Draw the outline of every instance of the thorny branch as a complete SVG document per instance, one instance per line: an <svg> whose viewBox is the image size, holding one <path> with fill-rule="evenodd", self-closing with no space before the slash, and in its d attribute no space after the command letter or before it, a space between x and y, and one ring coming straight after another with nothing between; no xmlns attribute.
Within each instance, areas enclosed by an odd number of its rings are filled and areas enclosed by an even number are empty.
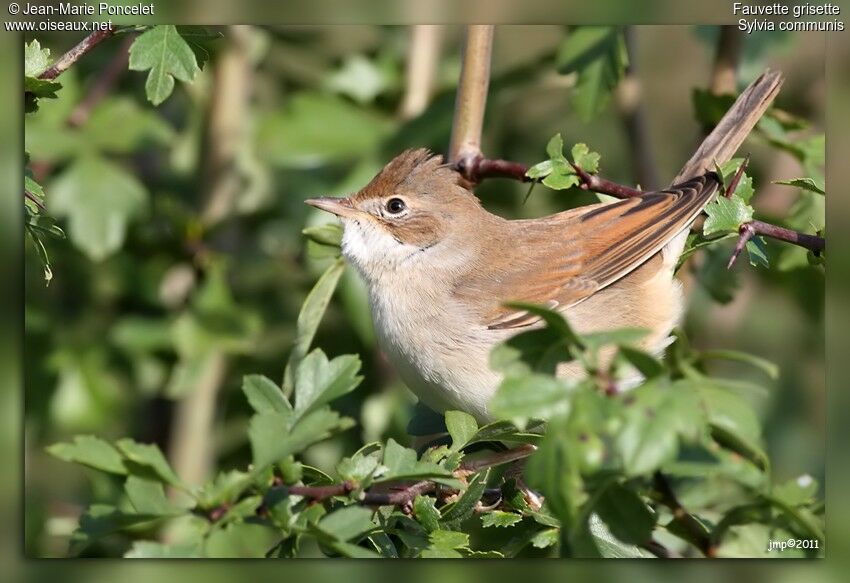
<svg viewBox="0 0 850 583"><path fill-rule="evenodd" d="M701 523L682 506L666 477L661 472L656 472L654 479L655 490L658 495L658 501L669 509L672 513L673 517L671 522L676 524L683 532L687 533L690 540L706 557L711 558L715 556L716 550L712 544L711 537Z"/></svg>
<svg viewBox="0 0 850 583"><path fill-rule="evenodd" d="M421 480L408 485L404 485L390 491L366 490L360 494L357 502L367 506L382 506L389 505L401 507L404 512L412 512L412 504L417 496L434 491L437 487L437 482L430 480ZM462 480L470 475L495 466L513 462L526 458L536 451L536 446L525 444L515 448L493 453L487 456L468 461L460 466L453 474ZM340 483L322 486L305 486L295 485L286 487L290 494L303 496L317 502L337 496L346 496L356 491L357 483L345 481ZM223 515L222 508L216 508L209 512L209 517L213 520ZM485 495L492 495L492 492L485 492ZM278 486L284 487L281 482Z"/></svg>
<svg viewBox="0 0 850 583"><path fill-rule="evenodd" d="M798 232L787 228L757 220L753 220L741 225L739 242L729 264L730 268L750 237L760 235L783 241L820 253L825 249L825 239L819 236ZM474 159L468 164L461 160L455 164L455 168L470 182L476 183L485 178L498 177L509 178L525 182L531 181L526 175L529 166L516 162L479 157ZM640 196L647 192L603 178L596 174L592 174L575 164L571 164L581 181L579 187L584 190L621 198ZM726 190L727 195L733 193L745 165L742 166Z"/></svg>

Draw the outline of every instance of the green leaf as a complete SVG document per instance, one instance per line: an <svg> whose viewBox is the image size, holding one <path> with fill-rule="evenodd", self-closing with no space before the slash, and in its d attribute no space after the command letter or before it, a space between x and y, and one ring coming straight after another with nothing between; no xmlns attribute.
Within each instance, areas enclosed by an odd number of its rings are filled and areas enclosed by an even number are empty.
<svg viewBox="0 0 850 583"><path fill-rule="evenodd" d="M365 446L349 458L345 458L336 466L337 473L344 480L351 481L363 487L367 487L368 483L363 483L372 477L378 475L385 470L380 464L382 457L382 450L379 443L373 443Z"/></svg>
<svg viewBox="0 0 850 583"><path fill-rule="evenodd" d="M345 268L343 259L339 259L328 267L313 287L302 305L298 316L296 338L285 369L283 387L284 395L291 395L295 386L295 378L296 370L308 351L319 325L341 276Z"/></svg>
<svg viewBox="0 0 850 583"><path fill-rule="evenodd" d="M444 550L454 549L467 548L469 544L469 535L461 532L446 530L435 530L429 534L429 541L433 549L446 549Z"/></svg>
<svg viewBox="0 0 850 583"><path fill-rule="evenodd" d="M341 225L337 223L327 223L325 224L308 227L302 230L302 233L310 240L320 245L339 248L341 244L343 229Z"/></svg>
<svg viewBox="0 0 850 583"><path fill-rule="evenodd" d="M655 519L648 507L634 491L616 483L606 487L594 506L594 510L602 521L606 524L611 533L621 541L628 544L643 545L650 541Z"/></svg>
<svg viewBox="0 0 850 583"><path fill-rule="evenodd" d="M367 103L371 102L386 89L389 81L384 71L374 62L359 54L346 56L340 69L329 76L326 85L331 90L348 96L360 103Z"/></svg>
<svg viewBox="0 0 850 583"><path fill-rule="evenodd" d="M542 433L537 433L525 431L521 431L512 423L508 421L498 421L486 425L480 428L473 437L469 440L468 444L490 441L504 441L535 444L539 442L542 437Z"/></svg>
<svg viewBox="0 0 850 583"><path fill-rule="evenodd" d="M414 501L413 510L413 514L419 523L424 527L426 531L431 532L439 529L439 521L441 517L440 511L435 506L436 501L434 497L417 495Z"/></svg>
<svg viewBox="0 0 850 583"><path fill-rule="evenodd" d="M217 475L214 480L203 485L197 492L198 504L201 508L208 509L227 504L231 504L238 498L240 494L252 484L254 480L254 476L249 473L237 470L229 470L231 471L222 472Z"/></svg>
<svg viewBox="0 0 850 583"><path fill-rule="evenodd" d="M116 447L127 460L151 470L158 478L167 483L179 488L185 488L178 476L176 475L157 445L139 443L127 437L116 442ZM132 467L128 468L133 474Z"/></svg>
<svg viewBox="0 0 850 583"><path fill-rule="evenodd" d="M117 165L97 155L83 155L70 165L53 183L51 191L51 210L58 216L67 217L70 240L93 260L102 260L119 249L123 244L130 221L143 215L147 209L148 193L136 177Z"/></svg>
<svg viewBox="0 0 850 583"><path fill-rule="evenodd" d="M623 35L618 27L606 26L581 26L572 29L559 49L556 61L559 72L564 74L576 72L578 76L573 92L573 105L581 119L588 121L605 108L614 89L623 75L628 62L628 56Z"/></svg>
<svg viewBox="0 0 850 583"><path fill-rule="evenodd" d="M490 472L490 468L475 475L465 490L461 495L456 502L442 512L442 523L450 525L459 525L472 516L476 506L485 490Z"/></svg>
<svg viewBox="0 0 850 583"><path fill-rule="evenodd" d="M754 267L760 267L768 268L770 266L766 251L766 245L764 240L762 237L756 236L747 241L745 245L746 250L747 250L749 263Z"/></svg>
<svg viewBox="0 0 850 583"><path fill-rule="evenodd" d="M56 92L63 86L58 82L30 77L24 77L24 106L25 113L33 113L39 110L39 99L47 98L54 99L58 97Z"/></svg>
<svg viewBox="0 0 850 583"><path fill-rule="evenodd" d="M65 461L79 463L100 470L121 475L126 475L127 471L120 453L109 443L93 436L83 435L74 437L73 443L59 443L52 445L47 448L48 453Z"/></svg>
<svg viewBox="0 0 850 583"><path fill-rule="evenodd" d="M768 464L768 459L761 446L761 431L759 421L748 402L737 395L722 388L701 383L698 387L700 397L708 414L708 419L716 439L726 446L749 459L762 469L766 468Z"/></svg>
<svg viewBox="0 0 850 583"><path fill-rule="evenodd" d="M38 40L33 39L30 43L24 43L24 74L28 77L37 77L50 67L50 50L46 48L42 49Z"/></svg>
<svg viewBox="0 0 850 583"><path fill-rule="evenodd" d="M558 528L548 528L540 531L534 535L530 542L535 548L544 549L553 546L558 543L560 532Z"/></svg>
<svg viewBox="0 0 850 583"><path fill-rule="evenodd" d="M647 475L675 457L679 449L679 436L683 435L695 438L705 425L698 401L693 394L659 382L648 382L623 396L624 412L623 424L616 438L616 445L621 457L626 475L632 476Z"/></svg>
<svg viewBox="0 0 850 583"><path fill-rule="evenodd" d="M552 160L546 160L534 165L526 171L526 176L533 180L538 180L547 176L553 171L553 164Z"/></svg>
<svg viewBox="0 0 850 583"><path fill-rule="evenodd" d="M753 219L753 209L748 205L737 194L730 197L720 196L715 198L714 202L708 204L705 209L708 216L703 227L703 233L707 236L717 233L737 232L740 226Z"/></svg>
<svg viewBox="0 0 850 583"><path fill-rule="evenodd" d="M490 411L494 416L511 421L519 427L524 428L530 419L546 419L559 414L565 414L569 409L569 396L573 387L563 379L559 379L546 375L533 373L522 376L505 378L490 402Z"/></svg>
<svg viewBox="0 0 850 583"><path fill-rule="evenodd" d="M243 379L242 389L254 411L258 413L271 412L279 413L283 415L293 415L292 407L289 402L283 395L282 390L270 379L262 375L253 374L251 375L246 375Z"/></svg>
<svg viewBox="0 0 850 583"><path fill-rule="evenodd" d="M808 191L823 195L826 195L824 188L823 182L806 176L801 178L791 179L787 180L773 181L774 184L786 185L796 187Z"/></svg>
<svg viewBox="0 0 850 583"><path fill-rule="evenodd" d="M591 152L586 144L582 143L578 143L573 146L571 153L573 162L579 167L589 173L596 173L598 170L600 155L596 152Z"/></svg>
<svg viewBox="0 0 850 583"><path fill-rule="evenodd" d="M317 524L318 530L337 541L348 541L358 539L374 527L372 520L373 510L360 506L353 505L341 508L324 516Z"/></svg>
<svg viewBox="0 0 850 583"><path fill-rule="evenodd" d="M327 408L322 408L306 414L291 426L292 416L275 412L259 413L251 418L248 433L251 446L255 474L260 471L291 454L300 452L308 446L330 436L333 431L349 427L351 422Z"/></svg>
<svg viewBox="0 0 850 583"><path fill-rule="evenodd" d="M203 558L201 542L196 542L173 544L168 545L153 541L139 540L134 542L130 550L124 556L124 558L137 559L170 559L193 558Z"/></svg>
<svg viewBox="0 0 850 583"><path fill-rule="evenodd" d="M296 372L294 412L299 417L354 390L363 379L357 375L361 365L359 357L355 355L342 355L329 361L323 352L317 348L304 358L299 364Z"/></svg>
<svg viewBox="0 0 850 583"><path fill-rule="evenodd" d="M154 105L159 105L169 97L173 91L175 78L184 82L192 82L200 70L195 55L192 50L173 25L157 25L142 34L133 42L129 52L129 69L137 71L149 71L145 87L148 100Z"/></svg>
<svg viewBox="0 0 850 583"><path fill-rule="evenodd" d="M496 510L482 514L481 518L483 527L510 527L520 522L523 517L517 513Z"/></svg>
<svg viewBox="0 0 850 583"><path fill-rule="evenodd" d="M451 472L435 463L417 460L416 453L413 449L403 447L391 438L387 441L384 451L383 465L388 469L376 482L380 482L409 479L426 479L430 478L453 487L460 487L459 481L451 477Z"/></svg>
<svg viewBox="0 0 850 583"><path fill-rule="evenodd" d="M618 354L642 374L647 379L658 376L664 373L665 369L662 363L651 355L641 350L636 349L630 346L620 346Z"/></svg>
<svg viewBox="0 0 850 583"><path fill-rule="evenodd" d="M551 138L547 144L546 149L547 154L552 161L557 160L566 161L563 152L563 140L561 134L557 133Z"/></svg>
<svg viewBox="0 0 850 583"><path fill-rule="evenodd" d="M542 183L549 188L556 190L562 190L576 186L581 182L578 177L574 172L563 169L560 169L556 166L552 173L548 174L543 180Z"/></svg>
<svg viewBox="0 0 850 583"><path fill-rule="evenodd" d="M112 506L104 505L93 505L80 517L79 526L71 536L69 553L76 556L93 542L109 534L131 527L163 519L161 516L140 514L124 514Z"/></svg>
<svg viewBox="0 0 850 583"><path fill-rule="evenodd" d="M127 97L119 96L106 98L95 107L85 124L80 130L80 139L94 150L118 153L130 153L144 147L165 145L172 141L175 133L171 126L156 112Z"/></svg>
<svg viewBox="0 0 850 583"><path fill-rule="evenodd" d="M451 451L459 451L467 444L478 431L478 426L475 418L468 414L460 411L447 411L445 414L445 422L452 440Z"/></svg>
<svg viewBox="0 0 850 583"><path fill-rule="evenodd" d="M124 489L136 513L140 514L170 516L179 514L183 511L167 499L162 483L154 480L131 475L126 479Z"/></svg>

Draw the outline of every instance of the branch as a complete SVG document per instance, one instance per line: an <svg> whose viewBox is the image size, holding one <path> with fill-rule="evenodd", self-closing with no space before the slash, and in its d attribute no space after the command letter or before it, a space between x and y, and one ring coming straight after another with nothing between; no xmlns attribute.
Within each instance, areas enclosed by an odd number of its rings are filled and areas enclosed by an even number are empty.
<svg viewBox="0 0 850 583"><path fill-rule="evenodd" d="M93 32L81 41L61 57L49 68L39 75L39 79L52 80L60 75L99 43L115 34L117 27L110 24L107 28Z"/></svg>
<svg viewBox="0 0 850 583"><path fill-rule="evenodd" d="M469 25L467 30L462 67L455 106L448 160L461 166L471 164L473 160L481 156L481 139L490 73L490 61L494 25Z"/></svg>
<svg viewBox="0 0 850 583"><path fill-rule="evenodd" d="M361 504L371 506L383 506L387 505L398 506L408 512L412 510L411 506L416 496L436 490L437 484L434 480L422 480L412 484L400 487L394 491L388 492L369 490L362 492L357 501ZM537 449L535 445L525 444L515 448L500 452L462 464L454 473L457 477L464 478L473 473L479 472L491 467L513 462L528 457ZM287 487L289 493L306 497L314 501L321 501L331 497L348 495L356 490L357 485L349 480L341 483L324 486L300 486L296 485Z"/></svg>
<svg viewBox="0 0 850 583"><path fill-rule="evenodd" d="M713 95L734 94L737 89L737 77L736 73L743 43L743 35L736 26L726 25L720 27L720 32L712 70L709 89Z"/></svg>

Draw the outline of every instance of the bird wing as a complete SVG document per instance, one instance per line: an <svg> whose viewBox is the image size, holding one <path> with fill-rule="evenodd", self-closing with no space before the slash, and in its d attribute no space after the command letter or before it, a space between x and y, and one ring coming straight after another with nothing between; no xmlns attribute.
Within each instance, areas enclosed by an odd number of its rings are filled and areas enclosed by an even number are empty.
<svg viewBox="0 0 850 583"><path fill-rule="evenodd" d="M532 325L540 319L534 314L504 306L506 302L519 301L546 305L553 309L564 309L576 304L621 278L648 260L691 223L711 199L719 184L716 175L711 172L666 189L615 202L585 206L542 219L509 221L513 242L506 253L504 245L493 245L476 267L462 278L454 291L457 297L471 300L467 305L481 306L478 316L483 324L491 329L512 329Z"/></svg>

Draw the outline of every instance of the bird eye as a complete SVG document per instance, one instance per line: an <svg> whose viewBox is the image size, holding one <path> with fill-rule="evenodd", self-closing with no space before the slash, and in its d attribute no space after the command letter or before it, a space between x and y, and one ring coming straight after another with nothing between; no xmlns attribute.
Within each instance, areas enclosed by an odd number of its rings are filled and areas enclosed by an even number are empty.
<svg viewBox="0 0 850 583"><path fill-rule="evenodd" d="M405 210L406 205L402 199L398 198L392 198L387 201L386 206L387 211L392 214L398 214Z"/></svg>

